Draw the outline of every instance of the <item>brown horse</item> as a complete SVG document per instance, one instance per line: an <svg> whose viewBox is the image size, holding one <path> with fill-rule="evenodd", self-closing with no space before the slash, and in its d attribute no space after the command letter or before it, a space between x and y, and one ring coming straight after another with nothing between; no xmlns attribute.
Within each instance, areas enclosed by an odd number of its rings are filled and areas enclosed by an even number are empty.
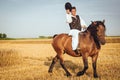
<svg viewBox="0 0 120 80"><path fill-rule="evenodd" d="M100 52L101 44L104 45L106 41L105 40L105 27L104 22L106 21L102 20L104 21L96 21L92 22L88 27L87 30L79 34L79 43L81 43L77 45L80 47L80 54L76 54L72 49L71 41L72 41L71 37L67 34L61 34L54 36L54 38L52 44L53 47L57 54L53 59L53 60L48 71L48 72L52 72L53 68L55 64L58 60L58 59L60 60L60 64L65 71L67 75L67 76L71 76L70 72L67 70L64 64L63 54L66 53L69 55L73 56L74 57L78 57L82 56L83 61L84 65L84 66L83 70L78 72L77 75L78 76L80 76L84 74L88 68L88 57L90 56L92 59L92 63L94 75L95 79L96 78L98 77L96 69L96 64L98 56L99 50Z"/></svg>

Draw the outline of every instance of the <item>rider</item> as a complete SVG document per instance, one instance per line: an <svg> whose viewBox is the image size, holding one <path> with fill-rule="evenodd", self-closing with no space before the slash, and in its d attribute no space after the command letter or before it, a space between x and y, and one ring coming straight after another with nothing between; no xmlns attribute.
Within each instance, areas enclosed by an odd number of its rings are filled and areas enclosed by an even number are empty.
<svg viewBox="0 0 120 80"><path fill-rule="evenodd" d="M78 36L79 32L84 31L86 29L86 25L84 20L80 17L78 16L80 15L76 15L76 7L72 7L70 11L70 9L66 9L66 11L67 23L69 24L70 28L69 36L70 34L72 37L72 48L75 52L80 49L78 46L79 41L78 43L79 36L78 38Z"/></svg>

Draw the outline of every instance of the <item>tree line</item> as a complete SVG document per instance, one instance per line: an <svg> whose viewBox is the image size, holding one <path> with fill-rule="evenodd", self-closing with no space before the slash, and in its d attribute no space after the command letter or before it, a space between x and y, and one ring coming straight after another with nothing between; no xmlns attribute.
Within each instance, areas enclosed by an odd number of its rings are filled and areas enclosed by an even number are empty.
<svg viewBox="0 0 120 80"><path fill-rule="evenodd" d="M7 34L4 33L0 33L0 38L7 38Z"/></svg>
<svg viewBox="0 0 120 80"><path fill-rule="evenodd" d="M51 36L39 36L39 38L44 39L51 39L53 37Z"/></svg>

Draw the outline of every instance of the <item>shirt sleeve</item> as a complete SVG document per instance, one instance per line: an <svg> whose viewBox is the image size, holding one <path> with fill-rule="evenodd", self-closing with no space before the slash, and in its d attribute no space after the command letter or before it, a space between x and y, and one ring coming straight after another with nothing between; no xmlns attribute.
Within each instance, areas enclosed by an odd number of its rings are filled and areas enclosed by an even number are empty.
<svg viewBox="0 0 120 80"><path fill-rule="evenodd" d="M71 23L72 21L72 15L70 14L66 14L66 21L67 23Z"/></svg>
<svg viewBox="0 0 120 80"><path fill-rule="evenodd" d="M87 26L84 20L80 17L81 25L82 29L81 27L81 31L85 31L87 28Z"/></svg>
<svg viewBox="0 0 120 80"><path fill-rule="evenodd" d="M82 26L88 27L87 26L84 20L80 17L81 25Z"/></svg>

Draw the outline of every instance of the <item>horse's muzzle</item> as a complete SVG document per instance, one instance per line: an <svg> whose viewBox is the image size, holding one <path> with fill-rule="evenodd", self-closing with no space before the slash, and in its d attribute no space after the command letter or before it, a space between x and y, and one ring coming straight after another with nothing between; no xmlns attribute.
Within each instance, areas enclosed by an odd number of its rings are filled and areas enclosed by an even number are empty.
<svg viewBox="0 0 120 80"><path fill-rule="evenodd" d="M104 44L105 46L106 40L100 40L100 42L103 46Z"/></svg>

